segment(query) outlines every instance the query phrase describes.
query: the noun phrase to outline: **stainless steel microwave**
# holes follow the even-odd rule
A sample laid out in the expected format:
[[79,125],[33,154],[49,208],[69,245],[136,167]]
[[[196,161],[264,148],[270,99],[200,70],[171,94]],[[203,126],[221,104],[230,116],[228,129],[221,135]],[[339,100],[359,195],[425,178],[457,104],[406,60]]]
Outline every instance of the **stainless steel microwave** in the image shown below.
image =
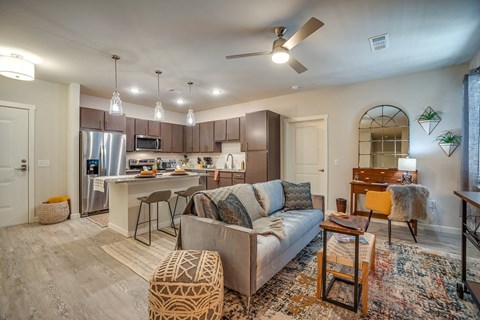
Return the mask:
[[135,138],[135,150],[138,151],[161,151],[162,149],[161,138],[157,137],[148,136],[142,135],[136,135]]

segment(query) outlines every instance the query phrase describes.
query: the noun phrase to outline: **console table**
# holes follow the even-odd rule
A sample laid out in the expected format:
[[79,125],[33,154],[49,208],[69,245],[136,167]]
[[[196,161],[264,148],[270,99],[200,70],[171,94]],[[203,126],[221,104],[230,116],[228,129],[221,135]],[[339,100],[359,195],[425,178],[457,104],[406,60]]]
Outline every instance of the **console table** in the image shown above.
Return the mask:
[[466,279],[466,251],[467,239],[472,243],[477,250],[480,250],[480,239],[478,233],[467,225],[467,203],[468,203],[475,207],[480,208],[480,192],[454,191],[454,194],[462,199],[462,245],[461,258],[462,262],[461,271],[461,278],[462,282],[457,284],[457,293],[460,298],[463,299],[465,293],[470,293],[478,308],[480,308],[480,283]]
[[[354,215],[368,216],[370,212],[357,210],[357,196],[360,194],[365,194],[369,191],[385,191],[388,186],[394,184],[401,184],[402,176],[404,172],[396,169],[370,168],[353,168],[352,175],[350,201],[350,213]],[[412,176],[413,183],[418,183],[418,171],[413,172],[409,172]],[[379,219],[387,219],[387,216],[381,214],[373,213],[371,217]],[[412,226],[414,230],[414,234],[417,235],[417,221],[412,219]]]

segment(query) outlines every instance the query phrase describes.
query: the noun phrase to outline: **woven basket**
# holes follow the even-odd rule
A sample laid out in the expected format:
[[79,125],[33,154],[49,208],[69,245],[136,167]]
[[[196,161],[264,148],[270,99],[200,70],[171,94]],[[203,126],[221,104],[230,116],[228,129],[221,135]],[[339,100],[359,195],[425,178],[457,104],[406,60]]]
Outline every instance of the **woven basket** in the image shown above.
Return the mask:
[[69,204],[67,200],[62,202],[54,203],[44,203],[40,204],[37,210],[37,214],[40,224],[51,224],[58,223],[64,221],[68,218],[69,214]]

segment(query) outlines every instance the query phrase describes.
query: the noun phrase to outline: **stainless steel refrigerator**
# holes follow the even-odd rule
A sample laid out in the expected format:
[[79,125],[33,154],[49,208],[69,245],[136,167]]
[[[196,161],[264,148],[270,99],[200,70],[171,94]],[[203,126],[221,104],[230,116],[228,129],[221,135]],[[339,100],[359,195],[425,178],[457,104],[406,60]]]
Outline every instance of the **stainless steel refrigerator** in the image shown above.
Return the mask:
[[101,176],[109,176],[124,175],[126,170],[126,135],[121,133],[90,131],[80,131],[80,138],[80,210],[82,217],[95,212],[104,211],[108,209],[108,186],[105,186],[105,192],[94,191],[94,178]]

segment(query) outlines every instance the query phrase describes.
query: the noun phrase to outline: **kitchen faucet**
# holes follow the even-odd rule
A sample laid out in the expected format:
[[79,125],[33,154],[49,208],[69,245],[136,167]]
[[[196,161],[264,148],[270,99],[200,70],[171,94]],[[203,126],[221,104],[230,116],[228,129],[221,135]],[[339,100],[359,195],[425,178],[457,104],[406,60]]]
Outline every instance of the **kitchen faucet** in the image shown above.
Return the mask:
[[227,163],[229,158],[230,156],[231,158],[231,164],[230,169],[233,169],[231,170],[235,169],[233,158],[233,155],[232,154],[228,154],[226,160],[225,164],[224,165],[224,169],[228,169]]

